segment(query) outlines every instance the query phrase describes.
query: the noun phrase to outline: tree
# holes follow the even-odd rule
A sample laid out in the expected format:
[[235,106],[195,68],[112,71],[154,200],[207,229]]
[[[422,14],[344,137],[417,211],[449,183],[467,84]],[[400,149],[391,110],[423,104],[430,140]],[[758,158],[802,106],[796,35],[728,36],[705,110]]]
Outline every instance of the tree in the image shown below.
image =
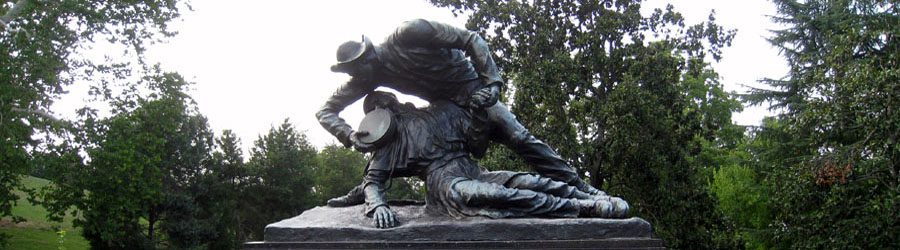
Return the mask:
[[[98,38],[125,45],[131,54],[140,54],[146,44],[172,34],[167,28],[167,23],[179,16],[178,0],[123,1],[119,0],[75,0],[71,1],[5,0],[0,2],[0,170],[0,213],[0,217],[11,216],[10,209],[18,197],[12,194],[12,189],[21,188],[20,176],[27,173],[34,165],[34,149],[46,140],[35,136],[41,133],[59,133],[67,128],[66,122],[55,118],[49,108],[54,99],[65,92],[65,88],[76,79],[98,80],[100,74],[123,71],[124,64],[95,61],[77,57],[76,52],[89,48],[91,42]],[[0,246],[4,242],[0,236]]]
[[388,183],[386,194],[386,198],[389,200],[408,200],[425,201],[425,192],[424,181],[417,178],[409,177],[403,177],[401,178],[392,178]]
[[[713,15],[704,23],[686,27],[681,16],[670,6],[665,10],[656,9],[650,16],[641,16],[640,1],[486,1],[480,0],[458,1],[432,0],[438,6],[453,8],[454,14],[469,14],[467,29],[479,31],[488,40],[499,66],[508,82],[508,100],[519,119],[532,133],[557,149],[558,153],[596,186],[623,197],[632,204],[634,214],[649,219],[659,235],[673,248],[701,248],[730,247],[731,241],[716,236],[730,229],[714,208],[715,204],[707,189],[704,169],[719,167],[700,165],[694,158],[703,150],[702,141],[717,142],[722,128],[731,124],[730,113],[741,108],[739,103],[723,91],[717,75],[708,65],[707,58],[720,59],[722,47],[729,45],[735,33],[717,25]],[[491,164],[508,164],[515,155],[492,153],[484,162],[492,168],[510,168]]]
[[774,0],[779,12],[772,19],[788,27],[775,31],[769,41],[781,50],[791,68],[788,77],[763,80],[771,88],[755,90],[745,98],[751,104],[773,102],[772,108],[785,111],[773,122],[781,135],[773,146],[790,151],[755,156],[757,161],[767,164],[774,197],[775,221],[773,228],[777,241],[784,242],[791,248],[856,248],[875,249],[900,247],[900,243],[894,235],[900,223],[900,152],[897,141],[900,136],[900,115],[897,110],[900,91],[896,86],[900,77],[898,24],[900,20],[900,8],[895,1],[864,0],[810,1]]
[[772,207],[770,200],[772,191],[766,183],[761,168],[753,163],[750,148],[761,143],[765,140],[760,134],[759,128],[751,131],[751,142],[747,141],[744,136],[740,136],[740,140],[732,147],[709,147],[704,144],[704,151],[699,155],[700,161],[713,166],[719,166],[719,169],[710,169],[713,171],[709,190],[716,196],[716,210],[721,212],[736,229],[734,234],[725,236],[733,239],[739,243],[744,242],[747,249],[768,249],[773,248],[776,242],[771,240],[774,236],[768,228],[772,221]]
[[181,76],[173,73],[160,73],[143,78],[154,92],[145,97],[139,96],[116,103],[113,115],[108,118],[97,118],[95,112],[83,110],[83,119],[66,142],[53,147],[56,153],[48,163],[48,175],[55,184],[41,189],[41,197],[52,218],[59,219],[74,206],[74,225],[83,228],[84,236],[96,249],[152,249],[162,246],[188,248],[202,245],[210,228],[197,218],[199,211],[193,197],[197,181],[203,174],[203,166],[212,148],[212,136],[205,118],[198,113],[189,96],[183,92],[187,84]]
[[242,155],[239,138],[230,130],[225,130],[216,140],[216,148],[209,161],[207,171],[202,177],[195,193],[198,206],[202,209],[197,216],[215,227],[211,231],[208,249],[238,249],[242,243],[246,241],[249,234],[248,222],[243,219],[248,217],[247,209],[250,205],[245,202],[251,194],[247,191],[251,178],[251,172]]
[[329,199],[344,195],[350,190],[361,183],[367,161],[364,154],[342,146],[332,144],[327,146],[317,155],[318,163],[315,173],[316,183],[315,188],[316,204],[323,205]]
[[[365,155],[351,149],[336,145],[328,145],[318,154],[319,164],[316,173],[317,179],[315,189],[318,205],[324,205],[328,199],[344,195],[351,189],[356,186],[361,184],[365,173],[364,171],[368,161]],[[415,178],[394,178],[390,180],[386,196],[389,200],[399,200],[403,199],[414,200],[424,200],[424,182]]]
[[252,239],[262,239],[264,229],[267,224],[298,215],[303,211],[314,206],[315,201],[312,188],[315,180],[313,174],[317,164],[316,157],[317,151],[310,143],[305,135],[296,131],[286,118],[280,126],[271,128],[268,134],[259,137],[251,150],[250,167],[253,171],[252,178],[248,191],[251,195],[248,199],[252,207],[248,208],[248,213],[250,217],[244,218],[248,222],[252,232],[248,237]]

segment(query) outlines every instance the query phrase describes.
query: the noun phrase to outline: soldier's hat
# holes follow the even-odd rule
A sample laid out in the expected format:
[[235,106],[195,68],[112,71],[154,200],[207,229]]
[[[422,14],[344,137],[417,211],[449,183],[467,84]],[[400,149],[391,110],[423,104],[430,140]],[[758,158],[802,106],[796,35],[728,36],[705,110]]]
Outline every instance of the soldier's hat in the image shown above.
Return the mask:
[[364,101],[364,108],[366,115],[363,119],[358,127],[359,131],[363,131],[368,132],[364,135],[356,138],[361,142],[368,143],[380,147],[393,140],[397,129],[397,125],[391,110],[384,107],[379,107],[381,102],[395,103],[399,101],[393,93],[380,91],[374,91],[368,94]]
[[368,52],[374,50],[374,44],[363,34],[361,41],[349,41],[345,42],[339,46],[336,55],[337,63],[331,67],[331,71],[336,72],[347,72],[346,70],[349,65],[361,58]]

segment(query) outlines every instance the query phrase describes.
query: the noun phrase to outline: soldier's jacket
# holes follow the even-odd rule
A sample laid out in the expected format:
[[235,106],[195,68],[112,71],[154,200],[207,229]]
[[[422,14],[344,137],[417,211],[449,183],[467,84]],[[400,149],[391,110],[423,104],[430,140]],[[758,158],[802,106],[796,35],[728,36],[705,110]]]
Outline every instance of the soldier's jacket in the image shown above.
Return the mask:
[[[396,130],[391,139],[374,151],[373,156],[366,168],[366,175],[363,186],[374,184],[384,190],[386,183],[390,178],[415,176],[428,183],[428,176],[457,158],[468,157],[472,146],[472,136],[469,132],[471,127],[487,126],[487,124],[476,122],[471,112],[451,102],[444,100],[436,100],[424,109],[418,109],[411,104],[401,104],[397,103],[388,109],[392,111],[396,125]],[[376,207],[386,205],[386,200],[379,196],[371,196],[366,199],[367,214],[372,213]],[[493,174],[491,178],[496,179],[500,184],[516,175],[506,171]],[[480,176],[481,170],[477,164],[467,168],[459,168],[473,176]]]
[[316,115],[321,125],[348,147],[350,133],[352,129],[338,114],[346,107],[380,86],[388,87],[406,94],[417,96],[427,101],[448,100],[464,108],[474,92],[488,85],[503,83],[486,43],[477,33],[445,24],[418,19],[404,23],[381,44],[375,47],[375,52],[382,63],[375,74],[371,79],[353,78],[338,88]]

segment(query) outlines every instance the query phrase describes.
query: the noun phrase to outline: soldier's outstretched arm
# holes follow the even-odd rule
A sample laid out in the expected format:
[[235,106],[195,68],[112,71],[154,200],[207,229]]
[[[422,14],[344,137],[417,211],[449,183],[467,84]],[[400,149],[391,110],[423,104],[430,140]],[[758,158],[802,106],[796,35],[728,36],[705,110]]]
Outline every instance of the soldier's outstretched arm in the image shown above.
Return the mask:
[[395,214],[388,205],[385,196],[384,185],[390,177],[390,173],[386,171],[374,169],[369,169],[367,171],[364,183],[364,188],[366,207],[366,215],[373,218],[373,222],[377,228],[390,228],[399,225],[399,222]]
[[375,89],[374,84],[360,80],[353,79],[340,86],[337,90],[325,103],[316,114],[319,123],[329,132],[333,135],[346,147],[352,146],[351,137],[353,130],[351,126],[344,121],[339,115],[342,110],[354,102],[360,99]]

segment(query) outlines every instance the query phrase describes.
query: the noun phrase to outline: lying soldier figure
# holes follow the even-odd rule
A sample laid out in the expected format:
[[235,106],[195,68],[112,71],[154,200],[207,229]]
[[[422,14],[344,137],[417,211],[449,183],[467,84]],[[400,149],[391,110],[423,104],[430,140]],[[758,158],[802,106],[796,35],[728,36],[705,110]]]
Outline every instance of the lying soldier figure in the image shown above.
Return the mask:
[[[425,182],[426,192],[426,210],[455,217],[482,216],[493,218],[536,217],[559,217],[563,218],[584,217],[620,218],[628,216],[629,205],[622,199],[601,194],[589,194],[569,184],[530,173],[506,171],[487,171],[471,158],[468,150],[473,147],[481,148],[483,141],[472,137],[472,132],[487,124],[484,110],[464,110],[452,102],[437,100],[424,109],[419,109],[410,104],[401,104],[392,93],[374,91],[367,96],[364,102],[367,119],[376,111],[389,116],[391,126],[383,127],[379,134],[386,134],[378,141],[372,159],[367,166],[362,189],[365,199],[365,214],[372,217],[377,228],[390,228],[399,225],[395,215],[386,202],[384,193],[391,178],[417,176]],[[366,140],[367,130],[355,134],[357,140]]]

